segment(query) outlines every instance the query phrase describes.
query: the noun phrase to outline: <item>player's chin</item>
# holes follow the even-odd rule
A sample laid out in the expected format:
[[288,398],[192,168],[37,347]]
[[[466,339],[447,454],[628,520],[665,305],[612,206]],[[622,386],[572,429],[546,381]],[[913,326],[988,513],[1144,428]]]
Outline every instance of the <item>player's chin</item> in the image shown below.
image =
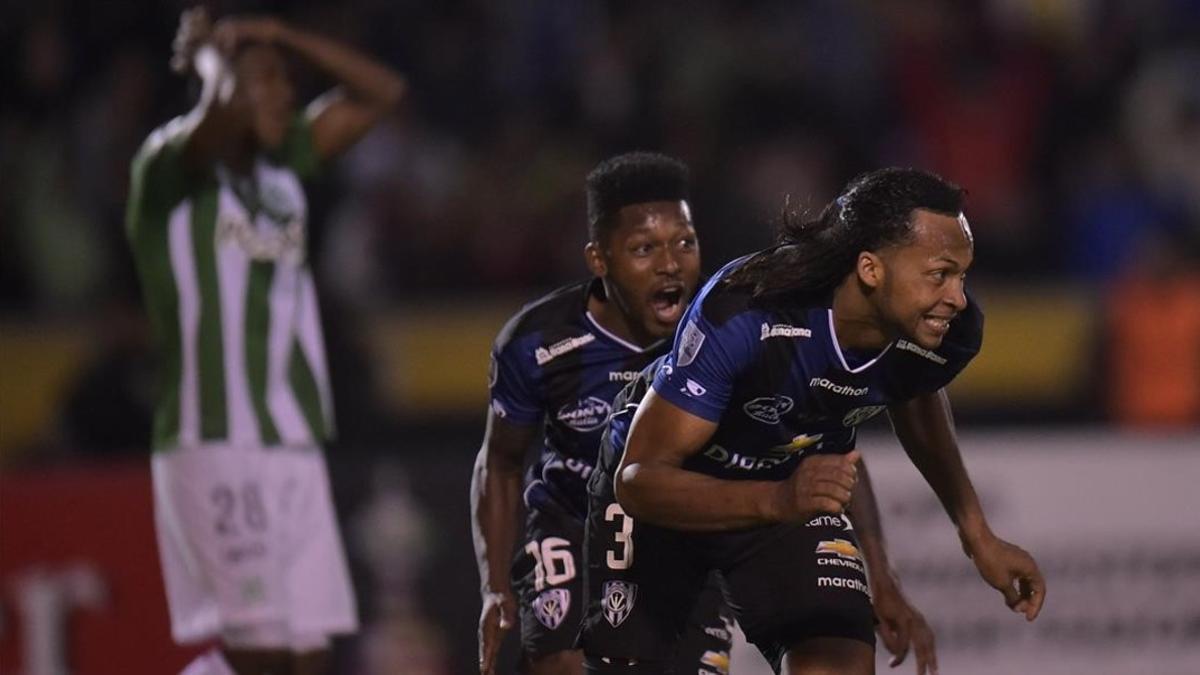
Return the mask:
[[676,298],[667,300],[652,299],[648,304],[647,311],[643,319],[643,323],[651,334],[657,335],[664,334],[673,334],[676,326],[683,315],[686,305],[681,299]]
[[923,322],[918,323],[914,330],[910,331],[910,339],[923,349],[934,350],[940,347],[947,331],[932,329]]

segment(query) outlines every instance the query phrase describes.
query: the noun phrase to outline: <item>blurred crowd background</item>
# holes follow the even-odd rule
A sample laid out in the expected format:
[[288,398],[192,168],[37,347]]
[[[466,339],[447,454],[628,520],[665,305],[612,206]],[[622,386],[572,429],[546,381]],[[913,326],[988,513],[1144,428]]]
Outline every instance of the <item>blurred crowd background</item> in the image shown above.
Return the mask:
[[[450,526],[466,531],[465,474],[482,430],[487,346],[505,318],[530,298],[584,275],[584,175],[603,157],[633,149],[653,149],[681,157],[694,172],[693,206],[707,269],[770,242],[783,201],[816,211],[854,174],[885,164],[932,168],[967,188],[978,257],[970,278],[990,317],[984,353],[954,392],[967,425],[1105,425],[1196,430],[1200,423],[1200,3],[1190,0],[856,0],[680,2],[573,0],[343,0],[336,2],[208,1],[211,15],[266,11],[351,43],[403,72],[412,88],[400,111],[312,184],[311,252],[322,295],[342,441],[349,455],[385,458],[458,454],[441,464],[461,473],[413,488],[460,490]],[[47,0],[3,5],[0,39],[0,467],[24,467],[145,453],[155,378],[138,288],[122,227],[130,158],[151,129],[190,106],[187,85],[166,67],[182,2]],[[329,83],[297,62],[293,71],[307,100]],[[377,485],[413,483],[399,468],[372,476]]]

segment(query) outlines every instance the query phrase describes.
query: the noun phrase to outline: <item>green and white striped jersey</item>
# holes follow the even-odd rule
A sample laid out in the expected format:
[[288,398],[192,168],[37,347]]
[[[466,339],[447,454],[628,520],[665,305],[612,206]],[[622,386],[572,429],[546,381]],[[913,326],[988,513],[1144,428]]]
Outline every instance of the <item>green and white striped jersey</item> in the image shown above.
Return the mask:
[[241,445],[313,445],[329,439],[333,431],[333,413],[327,366],[314,281],[306,260],[307,201],[300,181],[318,168],[309,124],[298,116],[279,152],[256,157],[253,176],[240,176],[219,165],[201,172],[187,171],[181,154],[194,123],[178,117],[152,132],[133,161],[126,225],[162,363],[161,390],[154,423],[153,445],[156,450],[206,443]]

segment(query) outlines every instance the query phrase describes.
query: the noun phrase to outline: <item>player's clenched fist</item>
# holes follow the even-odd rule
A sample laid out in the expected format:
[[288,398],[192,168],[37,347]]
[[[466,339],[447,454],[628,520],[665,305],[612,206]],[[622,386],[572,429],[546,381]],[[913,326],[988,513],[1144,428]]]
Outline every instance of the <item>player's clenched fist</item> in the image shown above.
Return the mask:
[[775,512],[779,520],[785,522],[804,521],[819,513],[841,513],[850,501],[853,488],[857,480],[856,463],[862,454],[856,450],[846,455],[814,455],[804,458],[790,477],[777,485],[774,497]]

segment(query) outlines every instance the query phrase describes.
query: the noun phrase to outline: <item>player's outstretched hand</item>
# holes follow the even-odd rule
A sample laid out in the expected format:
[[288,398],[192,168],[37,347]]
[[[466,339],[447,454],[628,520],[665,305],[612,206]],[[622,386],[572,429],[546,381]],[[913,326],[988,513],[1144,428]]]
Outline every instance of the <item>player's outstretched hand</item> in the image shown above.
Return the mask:
[[491,592],[485,594],[479,624],[479,665],[481,675],[494,675],[496,659],[505,635],[515,622],[516,604],[514,596],[509,592]]
[[911,605],[895,583],[887,584],[873,584],[872,600],[878,621],[877,631],[892,656],[888,666],[894,668],[903,663],[911,646],[915,656],[917,675],[937,675],[938,669],[934,635],[923,615]]
[[806,520],[819,513],[841,514],[849,502],[853,488],[857,480],[856,463],[862,455],[856,450],[846,455],[812,455],[805,457],[789,478],[779,483],[775,496],[775,508],[780,520],[784,522],[794,522]]
[[1031,555],[1019,547],[994,536],[990,536],[972,547],[968,552],[984,580],[1003,594],[1007,606],[1015,612],[1023,614],[1028,621],[1034,621],[1044,604],[1046,589],[1044,577]]

